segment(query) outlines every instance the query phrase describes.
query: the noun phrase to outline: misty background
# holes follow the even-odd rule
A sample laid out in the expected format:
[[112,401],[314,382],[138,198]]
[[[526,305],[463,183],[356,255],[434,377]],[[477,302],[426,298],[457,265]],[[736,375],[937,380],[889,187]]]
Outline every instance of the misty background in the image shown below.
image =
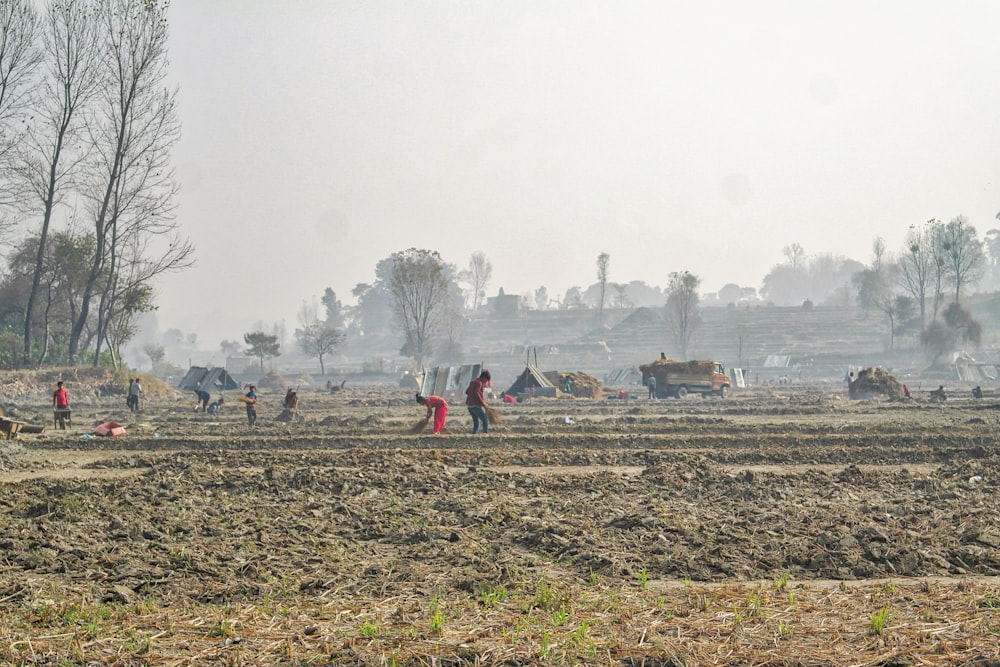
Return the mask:
[[995,57],[1000,7],[991,2],[932,3],[656,2],[352,3],[296,2],[275,12],[272,3],[249,1],[236,10],[224,2],[175,2],[171,7],[171,73],[179,86],[184,134],[174,154],[182,187],[179,216],[198,250],[198,266],[161,286],[158,326],[198,332],[206,343],[237,337],[259,320],[292,324],[300,304],[330,287],[347,303],[355,283],[372,281],[376,262],[397,250],[413,247],[437,249],[445,260],[464,267],[473,252],[484,251],[495,267],[492,288],[525,295],[544,285],[552,295],[593,284],[595,256],[610,253],[612,280],[665,286],[669,271],[688,270],[703,277],[707,292],[731,283],[758,288],[787,245],[798,243],[810,254],[831,253],[867,262],[872,240],[881,235],[895,251],[910,225],[964,214],[984,234],[998,223],[1000,161],[1000,59]]
[[[858,304],[852,276],[872,265],[872,245],[882,238],[889,259],[904,252],[910,228],[962,216],[983,243],[985,265],[968,294],[998,288],[992,231],[1000,226],[1000,119],[1000,59],[995,58],[1000,6],[987,0],[954,3],[636,2],[296,2],[281,7],[259,0],[232,3],[182,0],[169,4],[166,85],[175,87],[180,136],[171,149],[178,231],[194,247],[194,265],[153,283],[156,310],[143,316],[125,358],[134,367],[149,364],[141,349],[152,342],[176,348],[175,363],[223,361],[221,343],[241,343],[246,332],[268,330],[290,346],[302,315],[332,289],[350,320],[357,285],[375,283],[377,263],[405,248],[430,248],[459,272],[480,252],[493,267],[485,295],[520,295],[527,309],[594,307],[595,259],[607,253],[609,281],[623,286],[630,306],[663,306],[671,273],[687,271],[699,277],[703,304]],[[810,280],[779,286],[780,269],[796,261],[826,267]],[[55,224],[69,225],[74,211],[61,210]]]

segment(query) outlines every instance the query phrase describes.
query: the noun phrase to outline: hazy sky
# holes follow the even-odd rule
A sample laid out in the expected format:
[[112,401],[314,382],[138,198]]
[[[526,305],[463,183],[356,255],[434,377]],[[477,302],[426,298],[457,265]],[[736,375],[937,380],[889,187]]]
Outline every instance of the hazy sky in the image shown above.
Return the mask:
[[730,282],[756,287],[787,245],[798,242],[808,253],[831,252],[867,262],[873,238],[883,236],[892,250],[899,248],[908,225],[965,214],[983,235],[1000,221],[1000,13],[995,0],[934,2],[587,1],[492,0],[476,1],[174,0],[171,9],[171,72],[179,89],[183,138],[174,155],[182,188],[178,220],[197,248],[198,266],[161,282],[159,326],[193,332],[210,348],[221,338],[240,339],[255,321],[286,322],[290,334],[300,306],[331,286],[346,305],[355,283],[373,281],[376,261],[409,246],[433,249],[463,269],[474,251],[484,251],[494,268],[490,292],[526,293],[544,284],[552,296],[595,282],[597,254],[610,253],[610,280],[666,285],[669,272],[686,269],[702,277],[705,292]]

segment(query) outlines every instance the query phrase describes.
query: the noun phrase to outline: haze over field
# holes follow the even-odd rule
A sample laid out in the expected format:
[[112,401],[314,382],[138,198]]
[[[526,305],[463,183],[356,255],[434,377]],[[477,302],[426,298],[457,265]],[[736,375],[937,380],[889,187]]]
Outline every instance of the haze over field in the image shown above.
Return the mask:
[[376,262],[407,247],[431,248],[462,269],[474,251],[483,251],[494,266],[489,292],[527,293],[544,284],[552,296],[596,282],[595,261],[601,251],[610,253],[610,281],[665,285],[670,271],[690,270],[710,292],[730,282],[757,288],[786,245],[799,242],[809,255],[826,251],[867,262],[876,235],[897,251],[909,225],[965,214],[982,235],[995,226],[1000,203],[1000,57],[1000,4],[987,0],[954,3],[866,2],[403,2],[353,3],[300,0],[280,6],[258,0],[233,3],[178,0],[170,7],[172,76],[179,87],[183,138],[174,155],[182,188],[178,219],[198,249],[198,266],[160,284],[159,327],[198,332],[200,340],[239,339],[256,321],[287,322],[290,332],[301,304],[331,286],[346,306],[355,283],[373,281]]

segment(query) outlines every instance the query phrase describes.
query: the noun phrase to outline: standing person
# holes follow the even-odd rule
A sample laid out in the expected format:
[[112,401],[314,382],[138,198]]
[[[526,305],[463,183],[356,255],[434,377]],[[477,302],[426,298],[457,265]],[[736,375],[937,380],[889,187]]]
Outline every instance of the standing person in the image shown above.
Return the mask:
[[57,381],[57,387],[53,393],[53,408],[60,428],[64,430],[66,429],[65,421],[70,409],[68,394],[64,386],[64,381]]
[[655,376],[650,375],[647,381],[648,393],[648,398],[652,399],[656,399],[656,386],[657,382]]
[[245,396],[246,410],[249,426],[255,426],[257,418],[256,405],[257,401],[256,388],[254,385],[250,385],[248,390]]
[[210,401],[211,397],[209,392],[203,388],[199,387],[195,392],[198,398],[198,402],[196,404],[196,411],[200,408],[202,412],[207,412],[208,405]]
[[434,419],[433,433],[437,434],[441,432],[444,426],[448,409],[448,404],[442,397],[434,395],[427,397],[422,396],[418,393],[416,396],[416,402],[421,405],[425,406],[427,410],[426,419],[430,418],[433,411]]
[[134,378],[130,383],[128,394],[128,400],[127,402],[132,412],[138,411],[140,406],[140,398],[144,393],[141,386],[139,378]]
[[483,434],[488,433],[489,423],[485,408],[486,406],[483,389],[491,381],[491,376],[488,370],[483,370],[477,378],[471,381],[466,391],[466,404],[469,412],[473,420],[473,428],[472,433],[477,435],[481,424]]

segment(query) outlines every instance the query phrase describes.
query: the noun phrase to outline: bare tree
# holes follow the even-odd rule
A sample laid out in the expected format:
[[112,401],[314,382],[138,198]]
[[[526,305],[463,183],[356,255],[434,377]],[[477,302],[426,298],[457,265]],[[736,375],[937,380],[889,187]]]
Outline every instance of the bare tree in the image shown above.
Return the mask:
[[977,236],[977,232],[964,215],[959,215],[944,226],[941,241],[941,246],[944,261],[945,275],[954,289],[954,303],[960,303],[960,296],[963,288],[973,285],[981,278],[985,269],[986,259],[982,243]]
[[485,291],[492,277],[492,265],[483,252],[477,251],[470,256],[469,266],[463,277],[471,286],[473,293],[473,299],[472,308],[476,311],[485,295]]
[[931,322],[936,320],[941,307],[944,301],[945,291],[947,258],[944,237],[944,224],[937,219],[928,221],[932,235],[931,240],[931,248],[933,257],[932,268],[932,300],[933,304]]
[[910,226],[904,242],[904,250],[899,257],[899,278],[901,286],[918,306],[921,331],[926,325],[926,312],[927,300],[932,289],[935,266],[934,239],[934,221],[929,221],[920,227]]
[[699,298],[698,289],[702,280],[688,271],[670,273],[667,289],[666,317],[669,328],[683,358],[687,359],[693,336],[701,320],[699,309]]
[[4,209],[20,204],[21,188],[15,187],[17,180],[12,177],[11,171],[16,159],[16,148],[23,137],[25,124],[30,114],[34,95],[37,89],[35,76],[41,54],[37,37],[39,29],[39,20],[33,0],[2,0],[0,4],[0,232],[4,226]]
[[306,355],[318,359],[321,367],[321,375],[325,375],[325,369],[324,358],[336,350],[344,341],[344,334],[317,321],[309,324],[303,328],[296,330],[295,334],[300,348]]
[[454,293],[451,285],[450,270],[436,251],[411,248],[391,255],[391,272],[389,278],[389,291],[392,296],[396,324],[401,328],[404,338],[402,353],[414,359],[418,368],[422,367],[432,353],[435,340],[451,310],[451,303]]
[[852,281],[856,287],[858,303],[865,310],[866,314],[872,309],[881,310],[887,294],[891,294],[893,289],[893,282],[890,278],[890,272],[887,268],[887,254],[885,240],[878,236],[872,243],[872,260],[869,266],[852,276]]
[[120,285],[122,266],[138,265],[138,270],[130,270],[136,282],[146,282],[165,272],[183,269],[193,264],[193,245],[178,236],[174,214],[176,186],[169,163],[170,150],[178,138],[180,128],[176,116],[176,90],[164,87],[167,71],[167,0],[96,0],[104,59],[102,65],[105,76],[91,125],[93,148],[87,172],[92,176],[81,188],[94,228],[96,247],[85,289],[81,299],[81,310],[72,328],[69,353],[71,362],[76,361],[94,297],[100,296],[97,311],[95,363],[99,360],[101,342],[116,300],[129,291]]
[[38,248],[32,282],[26,303],[23,333],[23,349],[25,360],[31,359],[33,340],[33,314],[41,285],[44,259],[47,249],[54,209],[72,183],[73,176],[86,154],[87,146],[83,141],[84,107],[96,95],[98,79],[97,23],[94,15],[83,4],[69,0],[57,0],[49,5],[44,24],[45,74],[38,97],[36,122],[31,125],[22,144],[21,174],[29,190],[38,203],[41,216]]
[[599,288],[598,322],[603,324],[603,316],[608,280],[608,276],[610,256],[608,252],[601,252],[597,259],[597,276]]
[[798,270],[802,268],[806,258],[806,254],[802,246],[798,243],[794,243],[784,247],[781,251],[788,261],[788,264],[793,271]]
[[615,290],[615,304],[621,313],[623,310],[632,306],[631,300],[628,295],[628,289],[629,285],[626,283],[611,283],[612,288]]

